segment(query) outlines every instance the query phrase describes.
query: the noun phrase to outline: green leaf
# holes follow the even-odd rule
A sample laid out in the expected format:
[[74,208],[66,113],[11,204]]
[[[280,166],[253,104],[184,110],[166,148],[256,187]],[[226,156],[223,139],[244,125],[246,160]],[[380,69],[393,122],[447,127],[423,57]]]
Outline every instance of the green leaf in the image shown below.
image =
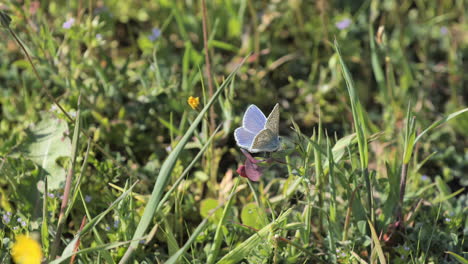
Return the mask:
[[243,224],[250,227],[257,229],[261,229],[263,226],[261,219],[263,218],[259,215],[260,210],[261,210],[257,205],[256,203],[250,203],[243,207],[241,214],[241,219]]
[[68,126],[65,121],[57,118],[50,113],[45,112],[40,115],[42,120],[27,131],[27,140],[20,146],[20,150],[24,156],[30,159],[35,163],[46,173],[48,181],[48,190],[54,190],[60,188],[64,182],[66,177],[66,172],[64,168],[59,166],[56,161],[61,157],[71,157],[72,150],[71,141],[67,135],[68,131]]
[[[218,200],[211,198],[207,198],[202,201],[200,207],[200,215],[204,218],[208,218],[210,214],[210,211],[214,209],[218,206]],[[218,223],[220,220],[222,216],[222,212],[221,208],[218,208],[215,212],[210,219],[214,221],[214,223]]]

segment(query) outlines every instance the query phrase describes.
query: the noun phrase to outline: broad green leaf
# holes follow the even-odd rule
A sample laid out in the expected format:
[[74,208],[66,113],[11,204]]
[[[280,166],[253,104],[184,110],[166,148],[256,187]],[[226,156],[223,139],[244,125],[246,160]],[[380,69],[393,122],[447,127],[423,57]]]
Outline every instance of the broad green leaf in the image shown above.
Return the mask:
[[262,222],[262,218],[259,214],[260,210],[261,210],[257,205],[256,203],[250,203],[243,207],[241,214],[241,219],[243,224],[250,227],[257,229],[261,229],[263,226]]
[[20,150],[24,156],[30,159],[40,167],[47,176],[48,182],[48,190],[54,190],[60,188],[64,182],[66,177],[66,173],[65,169],[57,164],[57,159],[61,157],[71,157],[72,150],[70,138],[67,136],[68,130],[68,126],[65,121],[57,118],[50,113],[45,112],[41,114],[41,121],[30,128],[27,132],[27,140],[21,145]]
[[[204,218],[208,218],[210,215],[210,211],[214,209],[219,205],[218,200],[211,198],[207,198],[202,201],[200,207],[200,215]],[[214,223],[218,223],[222,216],[222,212],[221,208],[218,208],[215,212],[209,219],[214,221]]]

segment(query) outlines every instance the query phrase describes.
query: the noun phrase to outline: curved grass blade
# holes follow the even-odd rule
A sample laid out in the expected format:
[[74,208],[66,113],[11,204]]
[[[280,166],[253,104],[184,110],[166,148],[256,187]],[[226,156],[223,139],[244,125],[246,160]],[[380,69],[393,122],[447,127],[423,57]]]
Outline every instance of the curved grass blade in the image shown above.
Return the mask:
[[445,252],[451,255],[459,262],[463,264],[468,264],[468,260],[457,254],[453,252],[447,251]]
[[374,249],[377,253],[381,264],[385,264],[387,263],[381,246],[380,243],[378,236],[371,221],[369,220],[368,219],[368,224],[371,231],[372,240],[374,241],[374,245],[375,245]]
[[355,129],[358,137],[358,143],[361,162],[361,170],[367,169],[368,161],[368,149],[366,137],[366,129],[365,125],[364,112],[358,98],[352,77],[341,55],[340,51],[339,46],[336,39],[334,43],[335,50],[338,55],[340,64],[342,69],[342,73],[345,80],[350,100],[354,122]]
[[[122,246],[128,244],[132,242],[132,240],[128,241],[120,242],[115,242],[101,245],[91,248],[82,249],[82,250],[76,252],[70,251],[72,252],[68,252],[60,257],[48,263],[51,264],[56,264],[63,263],[67,261],[74,255],[78,255],[86,253],[89,253],[97,251],[108,251]],[[135,240],[139,241],[145,238],[143,237]]]
[[[195,230],[187,241],[182,248],[181,248],[172,256],[164,264],[177,264],[179,259],[187,250],[205,228],[208,223],[208,219],[210,219],[212,215],[214,215],[217,210],[223,206],[224,206],[224,202],[219,204],[216,208],[212,209],[207,217],[203,220]],[[221,226],[232,204],[233,197],[236,192],[239,181],[238,178],[228,199],[228,203],[225,208],[223,216],[218,226]],[[216,233],[218,235],[218,229]],[[215,242],[216,240],[216,234],[215,236]]]
[[236,191],[239,184],[239,178],[237,178],[231,193],[230,199],[228,201],[224,209],[223,214],[218,224],[215,234],[214,238],[214,242],[211,248],[211,250],[208,256],[207,264],[213,264],[219,252],[222,240],[222,228],[227,218],[227,216],[231,208],[234,199],[234,195],[233,195]]
[[[120,203],[123,199],[129,195],[138,182],[137,180],[127,191],[126,191],[119,196],[105,211],[101,213],[97,216],[89,221],[84,227],[67,246],[62,253],[62,257],[68,255],[73,252],[74,247],[77,240],[85,234],[91,229],[95,227],[102,219]],[[135,241],[138,243],[139,239]]]
[[[145,208],[143,215],[134,233],[133,239],[143,236],[152,220],[163,193],[179,155],[191,137],[193,133],[203,118],[205,114],[213,104],[224,89],[232,80],[234,76],[242,64],[245,62],[245,58],[227,78],[206,105],[200,112],[197,117],[184,135],[180,141],[166,159],[162,165],[159,173],[152,193],[148,203]],[[119,263],[121,264],[126,263],[132,254],[134,249],[138,248],[138,241],[134,241],[129,246],[124,256]]]
[[434,128],[438,126],[443,124],[448,121],[466,112],[468,112],[468,108],[463,108],[465,109],[460,110],[445,117],[437,121],[432,124],[418,135],[414,141],[414,144],[424,135],[429,131]]
[[217,264],[231,264],[238,263],[247,256],[248,256],[250,251],[255,249],[260,244],[265,242],[265,237],[268,237],[274,233],[274,231],[279,223],[286,219],[286,218],[292,211],[292,209],[289,209],[281,215],[273,222],[269,224],[260,230],[245,241],[239,245],[223,257]]

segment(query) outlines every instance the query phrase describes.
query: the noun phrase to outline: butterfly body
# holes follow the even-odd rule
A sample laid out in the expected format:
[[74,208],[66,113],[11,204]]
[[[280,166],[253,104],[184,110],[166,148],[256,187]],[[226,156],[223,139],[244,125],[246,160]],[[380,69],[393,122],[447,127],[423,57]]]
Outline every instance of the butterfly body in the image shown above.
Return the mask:
[[267,118],[259,108],[252,104],[247,109],[244,115],[243,120],[242,127],[237,128],[234,133],[235,139],[239,147],[243,148],[252,153],[265,152],[273,152],[278,150],[280,146],[279,128],[279,104],[276,104],[269,116]]

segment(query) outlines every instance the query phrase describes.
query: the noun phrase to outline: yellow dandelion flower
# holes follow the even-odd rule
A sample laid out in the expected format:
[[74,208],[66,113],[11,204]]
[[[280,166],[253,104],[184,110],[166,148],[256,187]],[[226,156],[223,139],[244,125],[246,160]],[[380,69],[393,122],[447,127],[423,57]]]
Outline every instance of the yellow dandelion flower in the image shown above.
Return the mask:
[[16,239],[16,241],[13,246],[11,252],[14,262],[18,264],[40,264],[43,256],[40,244],[35,240],[27,236],[23,235],[19,235]]
[[192,108],[192,109],[196,109],[199,105],[199,97],[196,97],[190,96],[187,101],[188,103]]

